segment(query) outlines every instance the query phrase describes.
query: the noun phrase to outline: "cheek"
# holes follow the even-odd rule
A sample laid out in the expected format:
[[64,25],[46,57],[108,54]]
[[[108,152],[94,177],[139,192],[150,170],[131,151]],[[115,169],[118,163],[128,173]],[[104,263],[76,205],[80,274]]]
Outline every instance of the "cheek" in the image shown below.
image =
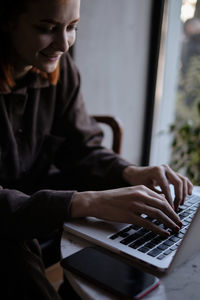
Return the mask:
[[68,39],[69,44],[70,48],[75,42],[76,38],[76,32],[72,32],[71,34],[70,32]]
[[26,56],[33,55],[38,52],[47,47],[48,47],[51,42],[52,41],[48,38],[50,37],[32,35],[25,35],[24,33],[23,37],[21,36],[17,37],[14,41],[14,44],[17,51],[18,52]]
[[39,36],[34,39],[36,40],[32,40],[33,49],[35,49],[37,51],[43,50],[43,49],[48,47],[52,42],[52,41],[51,37],[47,36]]

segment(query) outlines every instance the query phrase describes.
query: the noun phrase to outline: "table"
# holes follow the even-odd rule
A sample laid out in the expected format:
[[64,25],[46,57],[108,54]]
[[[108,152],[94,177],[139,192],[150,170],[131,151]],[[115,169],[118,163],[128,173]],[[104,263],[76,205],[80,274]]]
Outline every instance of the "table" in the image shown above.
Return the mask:
[[[143,298],[145,300],[196,300],[200,299],[200,253],[196,255],[191,259],[175,270],[171,273],[160,278],[161,283],[159,287]],[[88,282],[86,280],[80,279],[75,275],[65,270],[64,274],[67,278],[73,287],[79,295],[83,300],[117,300],[116,297],[108,293]],[[61,252],[63,258],[72,254],[83,248],[91,245],[91,243],[86,242],[86,241],[76,237],[69,233],[64,232],[62,237],[61,244]]]
[[[183,264],[171,273],[160,277],[161,285],[142,299],[146,300],[196,300],[200,299],[200,253],[198,253],[188,261]],[[67,278],[75,290],[83,300],[118,300],[116,297],[90,283],[85,280],[81,279],[77,276],[65,270],[64,274]],[[61,253],[63,258],[68,256],[76,252],[85,247],[91,246],[92,244],[67,232],[64,232],[62,236],[61,243]],[[200,188],[198,186],[198,192],[200,192]]]

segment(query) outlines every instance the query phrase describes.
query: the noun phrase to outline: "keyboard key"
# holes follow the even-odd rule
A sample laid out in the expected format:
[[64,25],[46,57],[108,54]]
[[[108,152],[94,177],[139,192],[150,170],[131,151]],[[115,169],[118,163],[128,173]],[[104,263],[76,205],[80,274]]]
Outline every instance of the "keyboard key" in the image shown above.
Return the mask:
[[185,210],[187,211],[183,212],[184,217],[185,217],[189,216],[191,212],[188,211],[190,210]]
[[127,232],[131,230],[131,228],[129,227],[127,227],[122,230],[118,232],[118,234]]
[[174,243],[174,242],[170,240],[166,240],[163,244],[168,246],[172,246]]
[[[186,206],[185,204],[180,207],[180,212],[188,208],[188,206]],[[178,212],[179,214],[179,211]]]
[[192,204],[196,203],[197,200],[199,202],[198,198],[199,200],[199,196],[195,195],[192,195],[192,197],[191,195],[186,203]]
[[135,233],[131,235],[130,235],[124,239],[119,242],[125,245],[127,245],[134,241],[140,237],[140,236],[137,232]]
[[145,243],[145,239],[144,238],[140,238],[142,239],[139,239],[136,241],[130,244],[129,247],[136,249],[143,245]]
[[175,245],[169,249],[173,250],[171,251],[175,251],[178,247],[178,245]]
[[186,210],[187,213],[192,214],[194,211],[190,208]]
[[194,212],[197,210],[197,207],[195,206],[193,206],[189,209]]
[[164,255],[168,255],[173,251],[169,249],[165,251],[164,254]]
[[167,238],[163,238],[159,236],[159,237],[153,239],[152,242],[156,245],[160,244],[162,241],[166,239]]
[[115,234],[109,237],[112,241],[113,240],[119,237],[118,234]]
[[182,225],[182,229],[185,225],[186,226],[190,223],[189,220],[185,219],[182,221],[183,227]]
[[143,253],[145,253],[149,251],[149,248],[148,248],[144,246],[142,248],[141,246],[138,250]]
[[131,226],[126,227],[129,232],[132,228],[133,230],[132,226],[133,228],[133,225],[129,225]]
[[187,218],[186,219],[185,218],[183,222],[187,222],[189,225],[191,223],[191,219]]
[[169,239],[170,241],[175,242],[179,241],[180,239],[180,238],[173,236],[170,238]]
[[161,250],[165,250],[168,249],[168,246],[164,244],[160,244],[157,248]]
[[124,238],[129,236],[129,233],[125,232],[120,232],[117,234],[121,237],[125,237]]
[[154,249],[147,253],[147,255],[149,255],[153,257],[155,257],[162,253],[162,250],[161,250],[157,248]]
[[183,206],[181,207],[179,207],[177,212],[178,214],[182,212],[184,210]]
[[145,237],[141,237],[143,238],[138,239],[136,242],[141,245],[145,244],[146,242],[146,241]]
[[185,234],[183,234],[180,232],[174,235],[174,236],[179,238],[182,239],[184,235]]
[[153,232],[150,232],[146,234],[145,237],[147,240],[147,241],[153,239],[151,238],[155,238],[157,235],[157,234]]
[[180,233],[185,234],[188,228],[189,227],[185,228],[184,228],[180,230]]
[[184,215],[184,213],[180,213],[182,214],[179,214],[179,216],[181,220],[185,218],[185,217],[189,215],[187,214],[188,215]]
[[152,222],[156,225],[160,225],[160,222],[157,220],[156,220]]
[[128,246],[134,249],[136,249],[140,247],[141,245],[135,242],[132,243],[128,245]]
[[145,247],[149,247],[147,248],[151,249],[155,247],[155,244],[152,242],[149,242],[145,244]]
[[164,254],[160,254],[157,258],[157,259],[161,260],[165,258],[166,256]]
[[143,235],[147,233],[148,232],[150,231],[144,228],[142,228],[136,232],[139,233],[137,234]]
[[135,230],[137,230],[141,228],[141,226],[135,225],[131,225],[131,228]]

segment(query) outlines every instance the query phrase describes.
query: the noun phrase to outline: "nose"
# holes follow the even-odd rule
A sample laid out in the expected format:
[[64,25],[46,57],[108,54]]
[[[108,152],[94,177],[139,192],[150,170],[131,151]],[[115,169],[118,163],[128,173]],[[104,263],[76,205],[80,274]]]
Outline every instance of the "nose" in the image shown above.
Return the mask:
[[58,32],[55,38],[54,43],[54,47],[57,51],[66,52],[69,50],[70,45],[68,33],[69,32],[65,31],[63,32]]

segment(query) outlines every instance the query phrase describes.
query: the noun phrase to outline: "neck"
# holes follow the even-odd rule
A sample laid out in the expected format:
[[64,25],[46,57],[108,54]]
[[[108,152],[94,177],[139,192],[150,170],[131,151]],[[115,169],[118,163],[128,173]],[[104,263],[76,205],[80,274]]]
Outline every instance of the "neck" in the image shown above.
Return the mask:
[[32,68],[32,66],[27,66],[23,68],[15,67],[14,66],[14,71],[13,76],[15,80],[20,79],[26,75]]

